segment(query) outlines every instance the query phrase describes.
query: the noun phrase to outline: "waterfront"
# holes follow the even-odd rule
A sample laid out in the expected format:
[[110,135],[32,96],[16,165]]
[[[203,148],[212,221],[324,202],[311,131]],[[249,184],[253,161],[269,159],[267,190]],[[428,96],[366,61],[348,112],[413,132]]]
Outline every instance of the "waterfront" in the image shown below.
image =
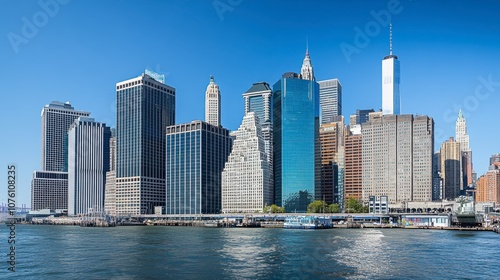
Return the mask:
[[[329,279],[336,278],[359,279],[392,279],[415,278],[423,279],[496,278],[500,270],[497,257],[500,244],[500,235],[490,232],[472,232],[396,229],[333,229],[316,231],[254,228],[139,227],[91,228],[68,226],[18,225],[16,247],[17,262],[15,274],[8,274],[4,264],[0,277],[10,275],[25,279],[215,279],[238,279],[247,278],[270,279]],[[7,250],[6,243],[0,247],[3,252]],[[6,236],[5,229],[0,234]]]

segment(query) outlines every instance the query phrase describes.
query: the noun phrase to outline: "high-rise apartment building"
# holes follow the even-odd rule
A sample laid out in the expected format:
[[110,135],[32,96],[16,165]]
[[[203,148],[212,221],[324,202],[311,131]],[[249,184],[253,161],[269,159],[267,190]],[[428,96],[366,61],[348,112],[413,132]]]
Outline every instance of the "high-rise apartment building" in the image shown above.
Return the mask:
[[319,86],[319,90],[320,114],[320,120],[321,124],[324,124],[333,122],[335,117],[342,115],[342,87],[340,81],[337,79],[328,79],[330,80],[318,81]]
[[370,120],[362,125],[362,172],[363,202],[368,202],[370,196],[387,196],[390,204],[397,204],[412,201],[432,201],[432,171],[434,124],[432,118],[425,116],[401,115],[383,115],[375,113],[370,113]]
[[273,122],[274,156],[275,201],[279,206],[283,206],[287,212],[305,212],[309,203],[313,201],[316,188],[320,188],[320,171],[319,124],[319,86],[314,80],[302,79],[299,74],[289,72],[284,74],[281,79],[273,85]]
[[220,109],[221,105],[221,99],[219,87],[215,82],[213,76],[211,76],[209,85],[207,86],[205,98],[205,121],[210,124],[216,126],[221,126],[221,113]]
[[395,114],[397,115],[401,113],[400,94],[400,63],[397,56],[392,54],[392,23],[390,26],[390,51],[389,55],[385,56],[382,62],[382,108],[383,114]]
[[110,169],[109,157],[109,140],[111,136],[110,128],[103,123],[96,122],[93,118],[79,117],[70,127],[68,133],[68,215],[90,214],[92,212],[100,212],[104,211],[104,203],[106,172]]
[[237,131],[234,132],[235,138],[231,152],[222,173],[222,212],[261,212],[265,206],[273,204],[273,183],[271,179],[271,169],[266,157],[265,145],[258,118],[254,112],[248,112],[244,117],[242,123]]
[[441,177],[443,180],[443,199],[452,200],[459,196],[461,191],[463,190],[462,169],[462,159],[461,146],[459,142],[455,141],[453,137],[449,137],[451,138],[443,143],[442,143],[440,152],[441,162]]
[[476,202],[493,202],[500,205],[500,163],[494,164],[492,169],[488,171],[482,176],[477,180],[476,189]]
[[166,214],[210,214],[221,213],[222,172],[225,164],[231,151],[232,141],[228,130],[220,126],[214,126],[202,121],[195,121],[188,123],[166,127]]
[[116,209],[117,215],[140,214],[153,214],[155,206],[165,206],[165,135],[166,127],[175,123],[175,89],[163,83],[160,79],[149,72],[138,77],[120,82],[116,84],[117,99],[116,150]]

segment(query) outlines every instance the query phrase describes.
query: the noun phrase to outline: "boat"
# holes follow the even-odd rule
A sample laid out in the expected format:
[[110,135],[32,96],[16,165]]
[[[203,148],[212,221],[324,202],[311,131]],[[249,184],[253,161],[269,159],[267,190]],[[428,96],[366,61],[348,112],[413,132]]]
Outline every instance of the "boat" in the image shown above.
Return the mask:
[[319,229],[332,228],[333,226],[331,218],[312,216],[289,216],[285,218],[284,227],[286,229]]

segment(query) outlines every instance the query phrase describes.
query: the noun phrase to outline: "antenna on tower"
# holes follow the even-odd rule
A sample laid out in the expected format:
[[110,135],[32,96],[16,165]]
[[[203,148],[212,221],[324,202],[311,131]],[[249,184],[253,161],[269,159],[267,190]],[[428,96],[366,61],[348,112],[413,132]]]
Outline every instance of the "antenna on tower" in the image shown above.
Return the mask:
[[308,54],[308,35],[306,35],[306,54]]
[[392,22],[390,22],[390,55],[392,55]]

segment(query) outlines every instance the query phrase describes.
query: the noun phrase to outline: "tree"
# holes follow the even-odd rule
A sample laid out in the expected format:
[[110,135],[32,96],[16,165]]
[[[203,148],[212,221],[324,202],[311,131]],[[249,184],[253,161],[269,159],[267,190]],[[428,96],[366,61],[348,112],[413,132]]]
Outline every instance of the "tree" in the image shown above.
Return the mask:
[[307,210],[308,213],[323,213],[327,211],[327,205],[324,201],[320,200],[315,200],[308,205]]
[[280,207],[274,204],[273,205],[264,207],[263,212],[266,213],[284,213],[285,211],[284,207]]
[[339,204],[330,204],[328,207],[329,213],[338,213],[340,212],[340,208]]
[[349,197],[346,203],[346,207],[345,212],[348,213],[364,213],[369,211],[365,211],[367,207],[364,207],[362,203],[358,200],[352,197]]

